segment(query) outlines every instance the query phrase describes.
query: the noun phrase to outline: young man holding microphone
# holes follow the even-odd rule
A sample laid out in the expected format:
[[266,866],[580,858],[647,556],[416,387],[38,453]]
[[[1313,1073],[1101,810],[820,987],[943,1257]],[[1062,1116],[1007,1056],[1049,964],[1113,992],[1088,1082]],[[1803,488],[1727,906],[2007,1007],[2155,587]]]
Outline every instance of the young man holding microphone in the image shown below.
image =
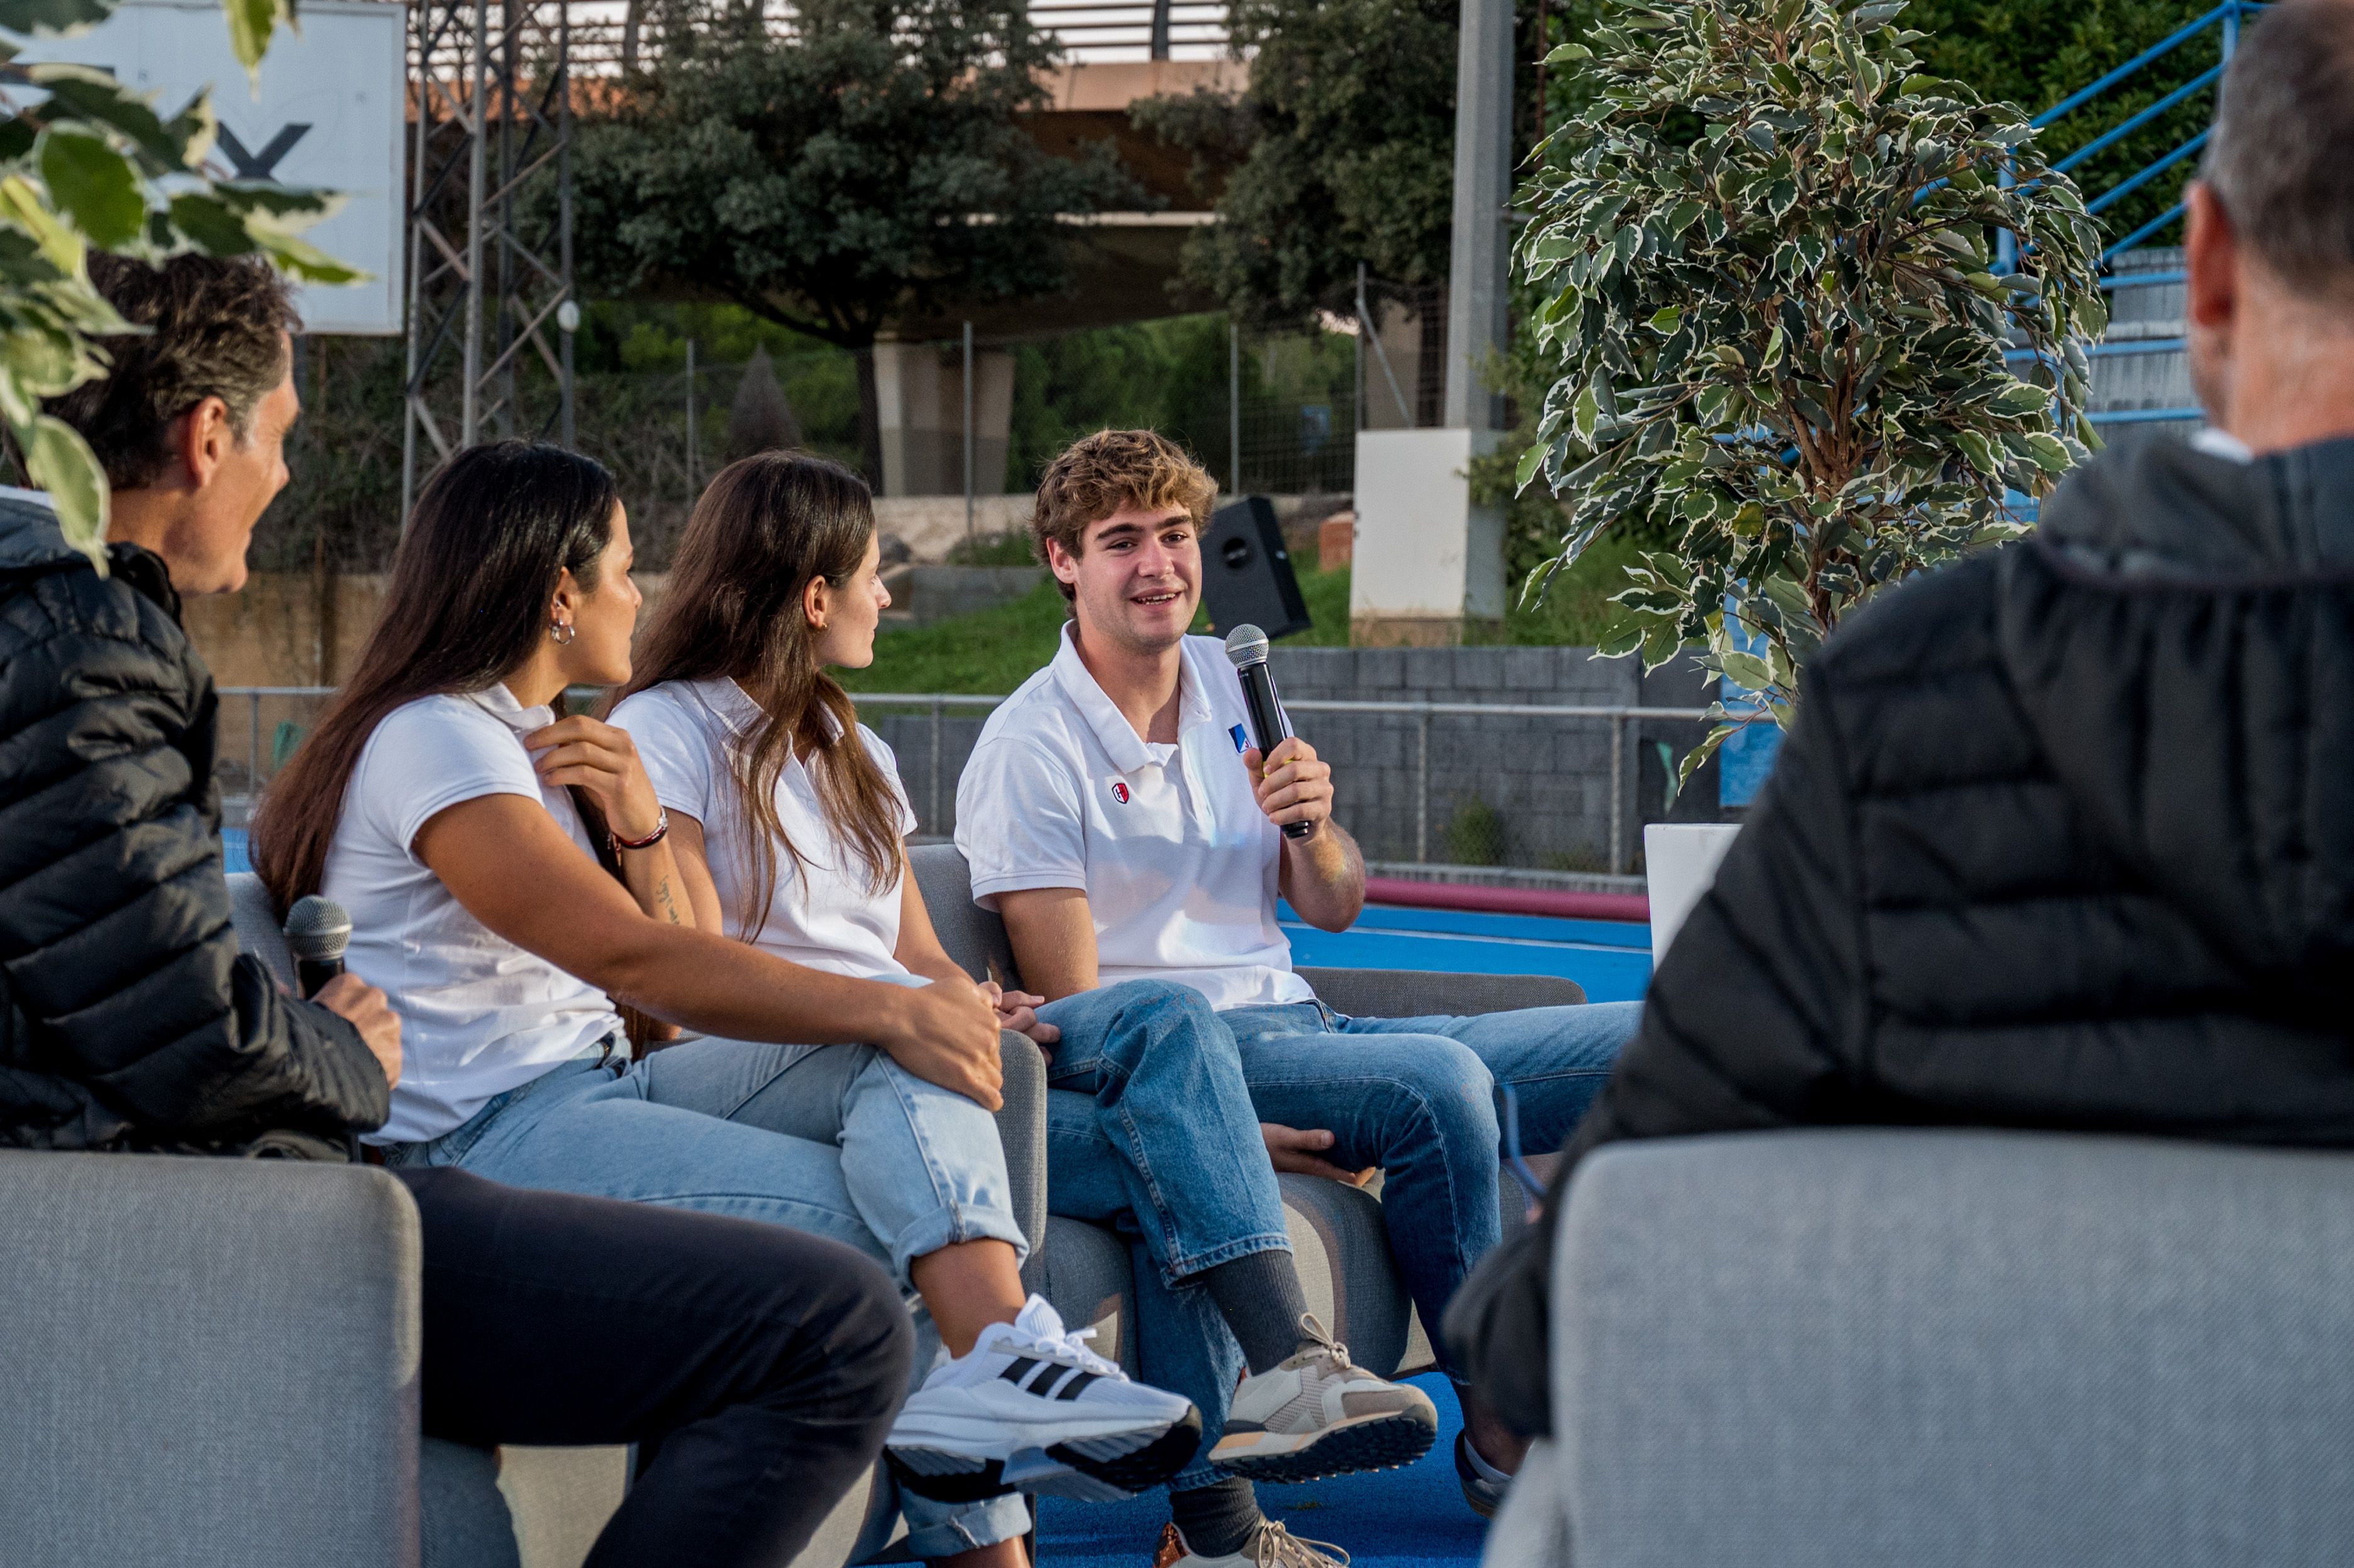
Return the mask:
[[[1286,1252],[1277,1170],[1360,1183],[1384,1171],[1384,1213],[1401,1270],[1426,1325],[1499,1234],[1497,1084],[1512,1085],[1532,1147],[1557,1147],[1596,1093],[1639,1016],[1637,1003],[1539,1009],[1473,1018],[1351,1019],[1331,1012],[1295,971],[1275,914],[1278,896],[1320,928],[1345,929],[1363,906],[1364,861],[1333,813],[1332,769],[1298,736],[1264,756],[1252,745],[1236,672],[1215,640],[1185,636],[1200,600],[1202,530],[1215,485],[1179,448],[1150,431],[1104,431],[1076,443],[1046,471],[1033,526],[1043,556],[1073,606],[1057,656],[992,715],[960,782],[957,842],[971,866],[974,898],[1003,917],[1026,988],[1054,999],[1039,1014],[1064,1030],[1050,1069],[1050,1209],[1078,1219],[1116,1219],[1120,1195],[1148,1242],[1216,1228],[1233,1257]],[[1277,1563],[1314,1568],[1331,1561],[1258,1517],[1246,1478],[1288,1479],[1281,1454],[1319,1391],[1290,1367],[1301,1355],[1296,1276],[1270,1267],[1259,1293],[1264,1330],[1225,1312],[1230,1341],[1170,1246],[1138,1269],[1145,1375],[1195,1400],[1216,1443],[1172,1484],[1178,1516],[1163,1547],[1163,1564]],[[1144,1051],[1073,1022],[1098,987],[1148,979],[1187,988],[1206,1000],[1218,1027],[1189,1032],[1187,1051]],[[1519,1457],[1513,1439],[1475,1414],[1456,1461],[1474,1507],[1492,1508]],[[1266,1159],[1204,1157],[1205,1127],[1227,1143],[1255,1121]],[[1225,1226],[1208,1226],[1187,1206],[1226,1213]]]

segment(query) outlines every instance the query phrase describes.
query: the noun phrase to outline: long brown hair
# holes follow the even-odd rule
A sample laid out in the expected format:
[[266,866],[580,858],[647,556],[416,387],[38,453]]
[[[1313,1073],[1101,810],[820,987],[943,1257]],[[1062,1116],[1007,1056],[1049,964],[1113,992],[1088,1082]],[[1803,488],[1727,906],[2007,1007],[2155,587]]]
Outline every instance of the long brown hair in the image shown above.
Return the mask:
[[795,753],[809,768],[825,820],[864,871],[867,892],[879,895],[896,884],[903,870],[898,809],[892,785],[856,734],[854,705],[816,658],[814,631],[803,610],[804,589],[817,577],[840,589],[862,567],[875,529],[870,490],[856,475],[825,459],[775,451],[737,461],[719,472],[697,502],[679,546],[660,609],[643,631],[624,697],[665,682],[733,678],[761,709],[765,718],[748,744],[726,748],[737,818],[756,839],[737,919],[745,940],[756,940],[774,904],[779,845],[800,872],[809,860],[785,832],[774,801],[778,781]]
[[253,863],[281,914],[301,897],[318,891],[352,773],[377,725],[398,706],[426,695],[484,691],[518,668],[546,633],[550,602],[566,570],[584,591],[593,591],[619,499],[612,477],[600,464],[552,445],[510,440],[465,450],[453,456],[424,486],[392,567],[383,609],[355,666],[314,732],[268,787],[252,825]]

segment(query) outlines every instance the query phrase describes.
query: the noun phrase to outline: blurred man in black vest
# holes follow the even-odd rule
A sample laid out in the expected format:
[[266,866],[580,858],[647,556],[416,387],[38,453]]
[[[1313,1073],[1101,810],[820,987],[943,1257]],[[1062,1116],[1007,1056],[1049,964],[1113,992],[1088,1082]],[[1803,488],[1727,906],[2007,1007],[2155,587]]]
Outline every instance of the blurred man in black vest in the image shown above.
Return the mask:
[[1485,1393],[1525,1433],[1547,1430],[1544,1298],[1552,1232],[1575,1160],[1612,1140],[1811,1124],[1956,1125],[2084,1129],[2291,1145],[2354,1145],[2354,1061],[2345,982],[2354,972],[2354,0],[2286,0],[2257,19],[2222,80],[2221,114],[2188,201],[2186,318],[2194,377],[2211,426],[2190,442],[2157,441],[2104,456],[2062,486],[2031,538],[1912,583],[1849,622],[1808,668],[1803,708],[1766,796],[1656,976],[1640,1031],[1573,1140],[1543,1226],[1495,1255],[1458,1297],[1447,1326]]
[[[347,1158],[351,1134],[380,1127],[401,1065],[398,1023],[381,992],[346,975],[308,1002],[282,995],[231,928],[213,770],[217,699],[211,677],[178,625],[181,596],[237,590],[254,525],[288,479],[281,446],[299,413],[289,334],[296,321],[282,281],[260,261],[178,257],[159,267],[93,255],[91,279],[124,317],[152,332],[108,340],[111,374],[52,404],[100,457],[112,492],[106,576],[67,543],[43,493],[0,491],[0,1147]],[[424,1428],[469,1444],[642,1444],[654,1453],[588,1559],[594,1564],[782,1564],[878,1454],[907,1376],[913,1333],[894,1286],[851,1249],[779,1227],[644,1205],[505,1189],[455,1170],[400,1171],[424,1222]]]

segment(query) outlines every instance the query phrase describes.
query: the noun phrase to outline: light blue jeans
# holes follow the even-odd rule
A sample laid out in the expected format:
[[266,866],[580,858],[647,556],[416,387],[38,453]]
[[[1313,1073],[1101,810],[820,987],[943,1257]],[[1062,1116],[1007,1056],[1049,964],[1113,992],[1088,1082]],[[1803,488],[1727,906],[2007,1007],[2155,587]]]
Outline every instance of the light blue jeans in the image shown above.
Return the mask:
[[[1344,1017],[1316,1002],[1212,1012],[1198,991],[1168,982],[1137,980],[1074,995],[1039,1011],[1063,1032],[1049,1064],[1049,1211],[1058,1215],[1113,1224],[1131,1244],[1143,1380],[1193,1399],[1204,1415],[1204,1455],[1217,1439],[1244,1358],[1207,1292],[1192,1276],[1252,1252],[1288,1247],[1278,1189],[1259,1133],[1259,1121],[1334,1132],[1329,1160],[1345,1169],[1384,1168],[1383,1216],[1401,1274],[1432,1338],[1446,1303],[1479,1257],[1500,1239],[1498,1086],[1513,1086],[1526,1152],[1558,1150],[1598,1091],[1640,1018],[1638,1002],[1394,1020]],[[1209,1484],[1221,1476],[1200,1458],[1170,1483],[1178,1491]]]
[[[585,1056],[493,1098],[465,1124],[432,1141],[387,1147],[388,1165],[451,1165],[513,1186],[664,1204],[776,1224],[843,1242],[887,1265],[907,1289],[909,1262],[952,1243],[997,1238],[1025,1255],[1029,1246],[1012,1212],[1010,1182],[994,1119],[976,1102],[912,1075],[875,1047],[776,1045],[708,1039],[674,1045],[635,1064]],[[1031,1527],[1026,1504],[1013,1494],[971,1504],[946,1504],[902,1493],[911,1551],[928,1560],[1020,1537]],[[941,1347],[929,1314],[917,1305],[916,1382],[928,1375]]]

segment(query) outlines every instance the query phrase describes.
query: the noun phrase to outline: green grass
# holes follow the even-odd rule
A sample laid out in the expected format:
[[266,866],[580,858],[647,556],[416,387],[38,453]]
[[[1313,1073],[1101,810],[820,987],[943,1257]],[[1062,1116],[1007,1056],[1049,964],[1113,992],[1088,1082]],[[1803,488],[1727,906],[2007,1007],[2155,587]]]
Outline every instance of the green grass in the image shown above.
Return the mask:
[[[1059,591],[1049,580],[1021,599],[928,626],[885,632],[877,639],[875,662],[866,670],[840,672],[845,687],[854,692],[1006,694],[1053,658],[1066,610]],[[1480,636],[1474,641],[1521,645],[1588,645],[1597,641],[1609,616],[1606,597],[1623,584],[1620,570],[1633,549],[1605,538],[1553,585],[1545,603],[1532,609],[1511,608],[1500,635]],[[1348,643],[1350,572],[1301,570],[1298,580],[1313,624],[1310,630],[1285,640],[1287,645],[1344,646]],[[1199,618],[1193,630],[1206,629]]]

